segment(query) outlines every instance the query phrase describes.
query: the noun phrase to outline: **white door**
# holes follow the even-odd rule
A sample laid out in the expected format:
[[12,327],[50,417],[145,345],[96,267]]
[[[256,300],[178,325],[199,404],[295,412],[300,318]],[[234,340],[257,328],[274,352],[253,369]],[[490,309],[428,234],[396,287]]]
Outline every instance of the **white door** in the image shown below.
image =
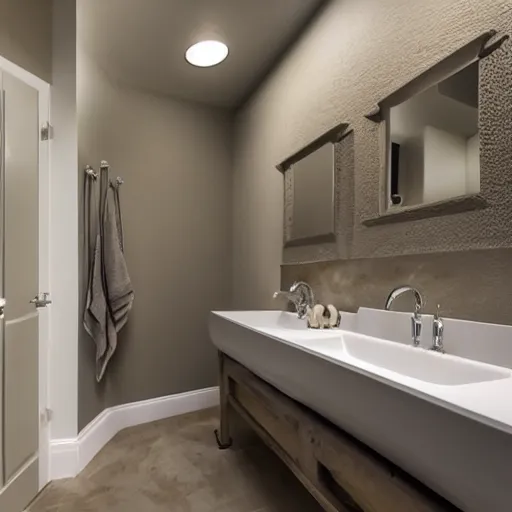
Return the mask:
[[41,427],[40,422],[40,393],[39,384],[40,348],[39,337],[40,311],[31,300],[41,292],[39,274],[40,228],[39,224],[40,134],[40,94],[38,90],[10,73],[0,70],[1,115],[0,120],[1,141],[0,148],[0,298],[5,300],[4,314],[0,321],[0,512],[22,512],[40,490],[39,468]]

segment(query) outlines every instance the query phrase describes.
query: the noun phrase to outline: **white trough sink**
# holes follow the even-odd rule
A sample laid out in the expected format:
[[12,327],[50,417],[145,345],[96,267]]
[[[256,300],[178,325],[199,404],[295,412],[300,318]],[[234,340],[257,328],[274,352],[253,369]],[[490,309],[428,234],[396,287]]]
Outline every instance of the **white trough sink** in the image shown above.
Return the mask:
[[[273,311],[233,312],[211,313],[210,332],[213,343],[222,351],[286,394],[308,406],[386,457],[466,512],[510,512],[512,500],[512,369],[487,362],[512,360],[512,328],[451,320],[445,322],[445,346],[469,355],[473,360],[448,354],[441,354],[410,346],[407,342],[410,315],[394,313],[392,322],[380,311],[364,310],[362,315],[342,314],[342,325],[352,330],[311,331],[293,314]],[[399,332],[400,339],[390,342],[390,332]],[[374,337],[380,324],[383,330],[382,339]],[[424,333],[432,331],[424,326],[423,347],[429,342]],[[361,334],[371,329],[373,337]],[[463,340],[453,341],[460,332]],[[394,327],[386,332],[386,325]]]
[[511,374],[510,370],[486,364],[479,363],[461,358],[404,345],[393,342],[356,334],[347,333],[342,336],[344,348],[349,356],[384,369],[392,371],[404,376],[420,380],[428,383],[452,386],[490,381],[509,378]]

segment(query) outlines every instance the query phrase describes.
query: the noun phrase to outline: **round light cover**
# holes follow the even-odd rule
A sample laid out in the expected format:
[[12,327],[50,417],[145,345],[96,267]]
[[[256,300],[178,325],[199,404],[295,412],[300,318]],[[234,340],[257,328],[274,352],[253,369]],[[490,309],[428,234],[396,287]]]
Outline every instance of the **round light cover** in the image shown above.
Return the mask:
[[198,67],[210,67],[218,64],[225,60],[229,52],[228,48],[223,42],[212,40],[204,40],[206,41],[201,41],[189,47],[185,54],[186,60],[191,64]]

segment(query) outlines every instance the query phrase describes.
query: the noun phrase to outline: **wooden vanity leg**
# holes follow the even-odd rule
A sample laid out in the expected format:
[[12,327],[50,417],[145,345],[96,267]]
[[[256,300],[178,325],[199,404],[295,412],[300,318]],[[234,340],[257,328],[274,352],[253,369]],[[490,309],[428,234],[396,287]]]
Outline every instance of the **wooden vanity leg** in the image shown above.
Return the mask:
[[230,436],[229,415],[229,402],[228,398],[229,394],[229,387],[228,376],[224,367],[225,357],[223,353],[219,351],[218,355],[219,361],[219,379],[220,401],[220,429],[214,431],[219,449],[225,449],[230,448],[232,444],[232,440]]

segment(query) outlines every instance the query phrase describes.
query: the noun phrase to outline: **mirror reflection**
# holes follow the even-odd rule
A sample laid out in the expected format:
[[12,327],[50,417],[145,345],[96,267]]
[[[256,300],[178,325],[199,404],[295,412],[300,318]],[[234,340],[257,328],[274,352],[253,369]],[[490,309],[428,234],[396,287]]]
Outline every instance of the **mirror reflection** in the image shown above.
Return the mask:
[[478,99],[479,71],[477,61],[446,79],[389,110],[388,121],[389,144],[388,203],[393,208],[431,203],[469,194],[474,194],[480,192],[480,160],[478,118]]
[[292,240],[314,239],[323,235],[328,235],[334,233],[334,145],[330,142],[325,144],[292,166],[294,188],[293,199],[293,219],[291,235]]

